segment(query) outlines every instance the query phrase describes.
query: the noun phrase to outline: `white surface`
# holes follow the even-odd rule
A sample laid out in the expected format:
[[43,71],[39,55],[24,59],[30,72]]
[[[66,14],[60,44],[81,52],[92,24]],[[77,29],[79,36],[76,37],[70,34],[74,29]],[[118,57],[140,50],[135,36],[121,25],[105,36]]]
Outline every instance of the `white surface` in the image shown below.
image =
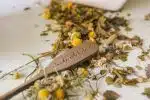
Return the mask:
[[[25,12],[24,13],[23,8],[26,6],[31,6],[31,1],[29,0],[3,0],[5,1],[0,3],[0,16],[1,14],[0,21],[0,70],[7,71],[11,70],[29,61],[28,57],[25,57],[20,54],[25,53],[35,54],[40,52],[49,50],[50,48],[50,44],[55,38],[55,36],[51,35],[50,36],[50,42],[46,42],[42,41],[45,40],[39,36],[40,32],[44,29],[44,23],[46,23],[43,19],[38,16],[42,11],[40,7],[35,7],[35,3],[33,9]],[[150,44],[150,21],[144,21],[144,15],[150,12],[150,0],[129,0],[125,7],[125,12],[124,10],[123,15],[127,15],[126,14],[131,12],[131,17],[129,17],[133,31],[128,34],[137,34],[141,36],[144,40],[145,42],[145,46],[149,46],[147,45]],[[121,94],[121,98],[118,100],[148,100],[148,98],[144,96],[141,95],[141,92],[143,92],[144,87],[150,87],[150,83],[139,84],[138,87],[131,87],[125,86],[122,88],[114,88],[114,86],[108,86],[104,83],[102,81],[98,84],[100,85],[100,89],[102,92],[107,89],[111,89]],[[17,86],[23,82],[23,78],[19,80],[13,80],[10,78],[6,80],[0,80],[0,94],[4,93]],[[137,61],[135,57],[138,52],[137,50],[131,54],[127,63],[120,63],[123,65],[136,65]],[[32,70],[32,68],[27,68],[22,72],[26,74]],[[14,100],[21,100],[21,95],[18,99],[14,97]],[[39,26],[40,27],[34,28],[35,24]],[[9,5],[15,5],[15,7],[11,6]],[[146,63],[150,63],[149,61]],[[18,3],[16,4],[13,3]]]
[[109,0],[67,0],[69,1],[73,1],[74,2],[83,4],[95,7],[100,8],[102,8],[106,10],[110,10],[114,11],[118,10],[125,4],[127,0],[113,0],[113,2]]

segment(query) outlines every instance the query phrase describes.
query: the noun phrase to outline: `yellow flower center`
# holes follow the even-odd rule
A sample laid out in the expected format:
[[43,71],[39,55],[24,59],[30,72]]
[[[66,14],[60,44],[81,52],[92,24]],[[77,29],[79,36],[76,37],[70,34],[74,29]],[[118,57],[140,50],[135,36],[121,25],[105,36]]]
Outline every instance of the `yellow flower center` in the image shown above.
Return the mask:
[[72,43],[73,46],[77,46],[81,44],[82,44],[82,40],[78,38],[74,38],[71,43]]
[[38,93],[39,100],[47,100],[50,93],[49,92],[47,89],[41,89]]
[[64,90],[60,88],[59,88],[55,91],[55,93],[57,100],[64,100],[64,95],[65,97]]

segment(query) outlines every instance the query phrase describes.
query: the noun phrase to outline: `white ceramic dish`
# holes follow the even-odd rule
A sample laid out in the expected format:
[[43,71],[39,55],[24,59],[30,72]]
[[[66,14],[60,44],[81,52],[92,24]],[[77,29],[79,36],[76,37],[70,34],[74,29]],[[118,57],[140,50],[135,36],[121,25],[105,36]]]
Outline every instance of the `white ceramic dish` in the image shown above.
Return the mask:
[[[43,29],[45,24],[48,22],[42,19],[42,18],[38,16],[42,11],[42,8],[35,5],[35,1],[26,0],[4,0],[6,1],[1,1],[0,6],[0,69],[4,72],[10,71],[11,70],[25,63],[31,59],[20,54],[25,53],[36,54],[40,52],[49,50],[50,48],[50,44],[55,40],[56,36],[57,35],[53,34],[49,35],[46,39],[50,39],[50,41],[45,43],[45,39],[40,37],[40,33]],[[125,9],[122,14],[123,15],[127,15],[127,13],[131,13],[131,15],[129,18],[133,31],[128,34],[135,34],[139,35],[144,39],[145,43],[145,48],[146,46],[147,48],[150,43],[150,21],[145,21],[144,19],[144,15],[148,13],[150,13],[150,0],[129,0],[124,9]],[[139,87],[129,87],[125,86],[122,88],[115,88],[112,86],[107,86],[105,83],[101,82],[100,84],[99,82],[100,88],[102,92],[107,89],[111,89],[121,94],[121,98],[118,100],[148,100],[148,98],[144,96],[141,95],[141,92],[143,92],[144,87],[150,87],[150,83],[139,84]],[[2,94],[17,86],[23,82],[24,78],[18,80],[14,80],[8,77],[8,79],[6,80],[0,80],[0,94]],[[133,66],[137,64],[137,62],[135,58],[136,54],[139,54],[138,50],[136,50],[132,52],[132,53],[129,57],[129,61],[125,63],[121,63],[119,64],[125,65],[129,65]],[[22,71],[26,76],[31,70],[32,72],[33,67],[29,67]],[[28,7],[28,6],[32,6],[31,10],[27,11],[23,11],[23,8]],[[12,99],[14,100],[22,100],[22,96],[20,95],[14,98]],[[146,62],[144,65],[148,64],[150,62]]]

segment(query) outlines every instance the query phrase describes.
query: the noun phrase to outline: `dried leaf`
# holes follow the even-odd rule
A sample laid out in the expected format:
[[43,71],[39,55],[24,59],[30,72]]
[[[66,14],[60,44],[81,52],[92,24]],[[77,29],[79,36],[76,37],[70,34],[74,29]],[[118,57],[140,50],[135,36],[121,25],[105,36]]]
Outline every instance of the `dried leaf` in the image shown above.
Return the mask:
[[105,100],[116,100],[121,96],[119,94],[111,90],[107,90],[103,93],[104,99]]
[[123,53],[118,55],[114,58],[117,60],[119,59],[124,62],[127,61],[128,55],[128,53]]
[[30,7],[26,7],[25,9],[24,7],[24,11],[25,11],[32,9]]
[[105,82],[109,85],[110,85],[114,83],[114,79],[112,77],[108,76],[107,78],[106,76]]
[[145,56],[143,55],[139,55],[138,57],[141,61],[145,61]]
[[139,83],[137,79],[135,78],[133,79],[126,79],[124,82],[125,85],[129,85],[134,86],[138,83]]
[[137,65],[135,66],[138,70],[142,70],[143,68],[141,66]]
[[48,34],[49,33],[42,31],[44,32],[41,32],[40,36],[47,36]]
[[100,73],[102,75],[106,74],[107,70],[101,70]]
[[145,20],[150,20],[150,13],[149,13],[143,17],[145,17]]
[[150,98],[150,88],[145,88],[143,93],[141,94],[148,96],[146,97]]

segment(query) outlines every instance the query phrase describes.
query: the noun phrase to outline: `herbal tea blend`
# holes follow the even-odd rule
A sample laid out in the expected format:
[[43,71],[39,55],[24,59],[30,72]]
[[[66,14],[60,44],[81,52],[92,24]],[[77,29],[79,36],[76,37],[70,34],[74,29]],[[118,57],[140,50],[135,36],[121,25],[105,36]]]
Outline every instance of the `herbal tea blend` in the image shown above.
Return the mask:
[[[45,52],[40,54],[40,57],[36,58],[30,55],[26,55],[34,60],[30,62],[35,62],[37,66],[36,70],[39,70],[39,64],[40,58],[49,56],[53,58],[60,55],[68,49],[78,46],[85,41],[89,41],[94,42],[99,45],[99,50],[97,54],[86,61],[74,67],[74,68],[59,72],[58,73],[57,69],[55,74],[48,76],[46,74],[44,78],[35,82],[33,86],[23,92],[23,94],[26,99],[37,100],[73,100],[71,99],[80,100],[96,100],[103,100],[98,98],[101,97],[105,100],[116,100],[122,96],[118,93],[116,91],[108,90],[103,91],[99,86],[99,83],[103,81],[108,85],[115,86],[113,87],[120,88],[123,86],[137,86],[138,83],[148,82],[150,70],[149,69],[149,65],[145,71],[146,76],[140,76],[137,74],[137,70],[145,70],[139,64],[134,67],[126,66],[120,66],[115,63],[116,59],[122,62],[126,62],[128,59],[128,55],[132,49],[138,48],[142,50],[142,54],[137,57],[138,60],[143,61],[149,58],[149,52],[150,50],[144,51],[142,47],[144,41],[140,37],[136,36],[130,37],[127,35],[122,33],[121,28],[127,31],[131,31],[130,25],[129,21],[125,18],[118,15],[112,16],[107,16],[108,11],[96,8],[89,7],[84,5],[72,3],[73,2],[67,2],[56,0],[52,0],[51,4],[43,11],[42,17],[47,20],[52,20],[56,23],[45,24],[45,29],[41,32],[40,36],[45,36],[49,35],[49,31],[59,34],[57,40],[53,43],[52,47],[53,47],[51,51]],[[149,88],[144,90],[140,93],[149,97]],[[15,71],[15,77],[16,79],[20,78],[20,73]]]

